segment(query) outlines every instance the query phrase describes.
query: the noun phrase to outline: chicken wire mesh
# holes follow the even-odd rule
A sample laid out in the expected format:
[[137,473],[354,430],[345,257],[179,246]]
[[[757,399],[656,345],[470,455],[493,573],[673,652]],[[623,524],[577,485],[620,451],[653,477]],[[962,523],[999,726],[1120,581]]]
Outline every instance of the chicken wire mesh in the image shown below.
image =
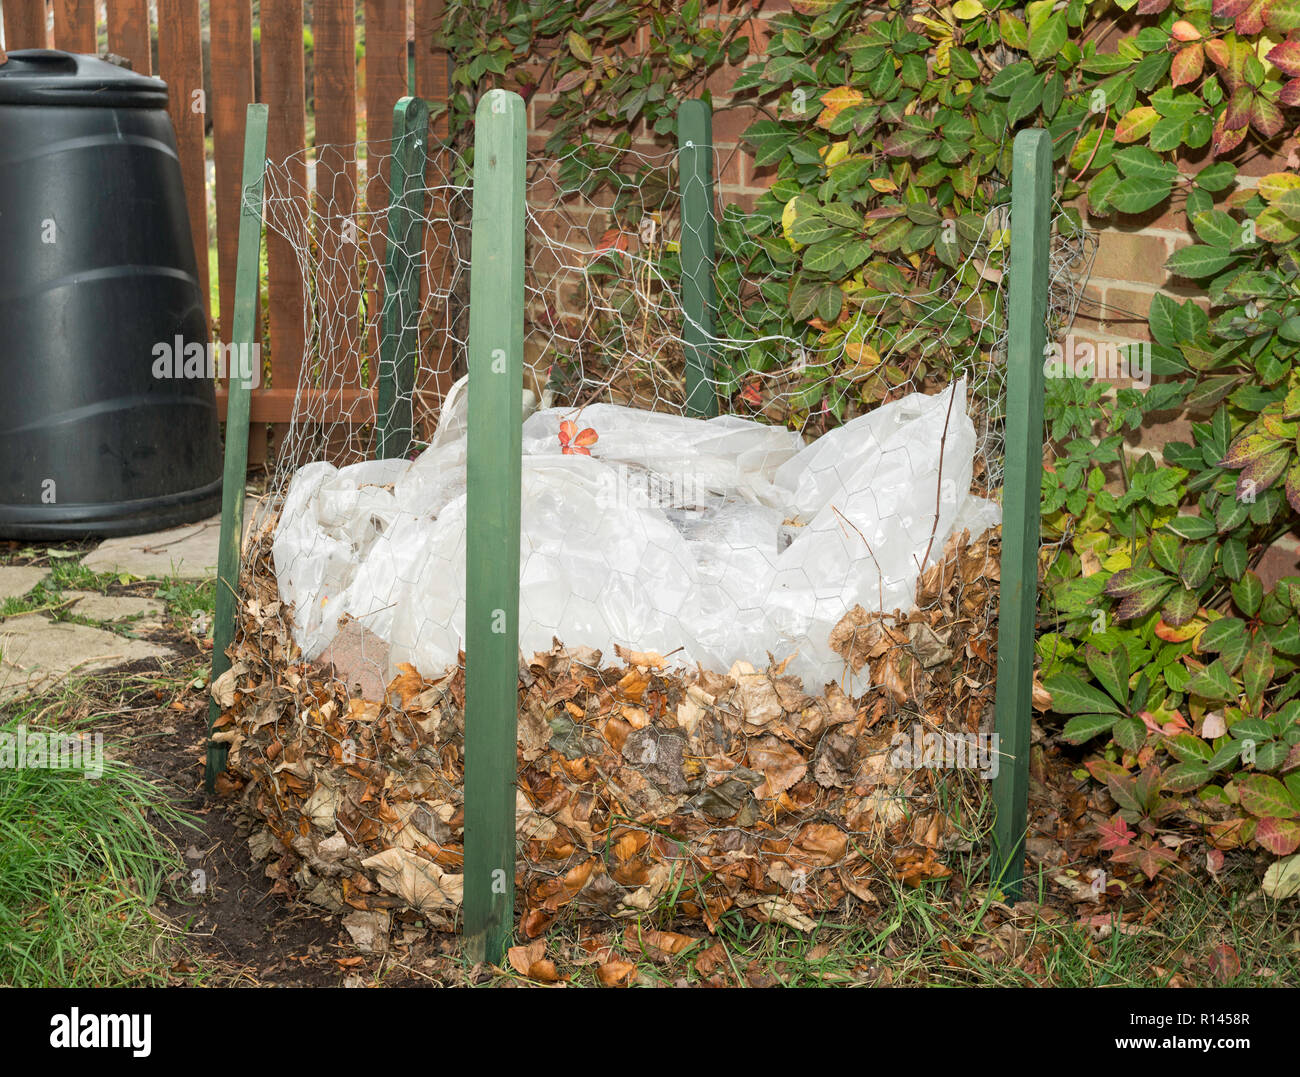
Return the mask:
[[[979,847],[986,804],[980,782],[999,767],[992,717],[999,565],[996,500],[1001,477],[1007,207],[953,227],[961,261],[928,281],[911,258],[848,287],[838,313],[793,319],[778,244],[789,244],[778,213],[725,206],[708,221],[682,220],[677,153],[588,146],[563,158],[529,158],[527,179],[524,445],[517,824],[523,933],[539,934],[563,911],[698,917],[711,926],[733,912],[807,928],[818,916],[872,906],[884,886],[945,876],[945,854]],[[412,459],[374,460],[374,384],[387,331],[375,281],[385,245],[383,216],[336,212],[338,174],[300,160],[271,164],[264,185],[267,228],[293,245],[304,284],[304,355],[294,414],[246,545],[232,670],[214,686],[233,777],[264,824],[253,845],[286,890],[333,909],[454,924],[462,898],[466,367],[471,198],[465,161],[444,148],[426,172],[421,303],[398,320],[419,333]],[[708,389],[725,413],[712,421],[688,416],[687,318],[681,300],[683,236],[702,227],[717,234],[716,322],[694,327],[709,343]],[[1090,235],[1065,226],[1053,229],[1048,338],[1072,320],[1095,247]],[[373,142],[362,175],[384,169]]]

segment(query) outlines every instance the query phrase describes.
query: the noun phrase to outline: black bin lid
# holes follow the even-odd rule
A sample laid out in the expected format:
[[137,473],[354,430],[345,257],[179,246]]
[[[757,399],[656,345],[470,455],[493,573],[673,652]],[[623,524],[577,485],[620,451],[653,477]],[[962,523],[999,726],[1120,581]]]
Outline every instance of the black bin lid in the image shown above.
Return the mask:
[[80,55],[56,50],[31,49],[8,52],[8,61],[0,65],[0,105],[55,106],[61,107],[74,106],[114,108],[166,108],[168,103],[167,88],[163,81],[138,74],[88,55]]

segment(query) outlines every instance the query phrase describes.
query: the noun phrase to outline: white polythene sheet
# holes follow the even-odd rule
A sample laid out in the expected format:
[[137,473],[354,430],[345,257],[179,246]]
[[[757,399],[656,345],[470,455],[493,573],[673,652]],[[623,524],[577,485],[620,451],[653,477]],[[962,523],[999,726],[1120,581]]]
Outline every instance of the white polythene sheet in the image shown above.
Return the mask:
[[[614,645],[671,655],[670,662],[726,670],[738,659],[764,664],[768,655],[793,657],[787,669],[812,689],[847,676],[842,661],[828,647],[829,632],[851,607],[909,610],[926,551],[934,564],[951,532],[968,528],[975,537],[1000,520],[997,505],[969,494],[976,435],[966,410],[964,381],[934,396],[915,394],[883,406],[806,445],[792,432],[730,415],[703,421],[606,404],[534,412],[523,425],[519,644],[525,654],[550,648],[553,638],[612,654]],[[346,614],[388,643],[390,672],[406,661],[433,677],[455,662],[465,635],[465,393],[460,393],[430,447],[417,460],[367,462],[338,470],[323,462],[304,466],[292,479],[274,537],[273,556],[281,597],[294,606],[294,636],[309,660],[326,650]],[[588,456],[563,454],[558,431],[566,418],[598,434]],[[781,549],[781,531],[794,539]]]

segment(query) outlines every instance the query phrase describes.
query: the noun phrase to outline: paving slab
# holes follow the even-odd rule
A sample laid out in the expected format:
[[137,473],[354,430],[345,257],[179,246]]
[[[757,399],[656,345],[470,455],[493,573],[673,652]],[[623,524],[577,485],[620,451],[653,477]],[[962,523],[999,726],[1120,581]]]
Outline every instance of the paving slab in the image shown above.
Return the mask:
[[216,576],[220,530],[220,516],[215,516],[206,520],[162,531],[133,536],[107,539],[83,558],[82,565],[97,573],[127,573],[139,578],[167,578],[203,579]]
[[[177,578],[198,580],[216,577],[220,532],[220,515],[164,531],[104,540],[83,558],[81,564],[97,573],[127,573],[140,578]],[[255,520],[261,499],[251,492],[246,494],[244,517],[244,533],[246,538]]]
[[54,622],[41,614],[8,618],[0,624],[0,702],[52,688],[71,673],[82,674],[106,670],[145,659],[170,657],[173,653],[169,648],[141,640],[124,638],[104,630],[67,622]]
[[166,605],[158,599],[134,596],[111,596],[93,592],[73,591],[64,593],[64,600],[75,599],[75,604],[68,609],[74,615],[101,622],[111,622],[124,619],[141,617],[150,622],[160,622]]
[[42,579],[49,574],[50,569],[46,567],[12,566],[0,566],[0,605],[9,599],[24,596]]

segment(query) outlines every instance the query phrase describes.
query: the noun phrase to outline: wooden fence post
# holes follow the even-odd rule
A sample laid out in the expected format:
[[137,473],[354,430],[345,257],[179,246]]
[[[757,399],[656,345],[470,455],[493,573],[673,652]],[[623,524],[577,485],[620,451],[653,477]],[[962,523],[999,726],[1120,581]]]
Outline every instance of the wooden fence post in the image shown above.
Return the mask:
[[387,236],[377,401],[379,434],[378,459],[405,457],[409,451],[412,439],[414,385],[419,346],[420,295],[424,249],[425,177],[429,118],[427,104],[419,97],[403,97],[395,107],[387,220]]
[[[226,427],[221,526],[215,601],[213,658],[209,687],[232,665],[226,652],[233,639],[236,625],[248,453],[251,383],[238,375],[240,371],[230,370]],[[247,356],[255,378],[260,376],[260,347],[257,324],[259,271],[268,115],[267,105],[251,103],[247,108],[237,268],[229,355]],[[227,748],[208,740],[204,788],[214,792],[216,776],[225,768]],[[209,694],[209,738],[221,709]]]
[[995,721],[1000,765],[992,787],[995,814],[992,880],[1012,901],[1021,898],[1027,814],[1042,469],[1045,347],[1052,189],[1052,153],[1049,132],[1031,128],[1016,135],[1013,151],[1006,405],[1003,516]]
[[710,106],[700,99],[681,102],[678,111],[678,159],[681,220],[680,252],[682,272],[681,299],[684,318],[683,333],[686,362],[686,405],[689,415],[710,417],[718,414],[711,341],[715,334],[716,295],[714,282],[715,244],[712,119]]
[[525,106],[519,94],[493,89],[480,101],[476,114],[470,292],[466,569],[465,822],[464,939],[469,958],[500,963],[512,932],[516,851],[515,826],[523,358],[525,167]]

